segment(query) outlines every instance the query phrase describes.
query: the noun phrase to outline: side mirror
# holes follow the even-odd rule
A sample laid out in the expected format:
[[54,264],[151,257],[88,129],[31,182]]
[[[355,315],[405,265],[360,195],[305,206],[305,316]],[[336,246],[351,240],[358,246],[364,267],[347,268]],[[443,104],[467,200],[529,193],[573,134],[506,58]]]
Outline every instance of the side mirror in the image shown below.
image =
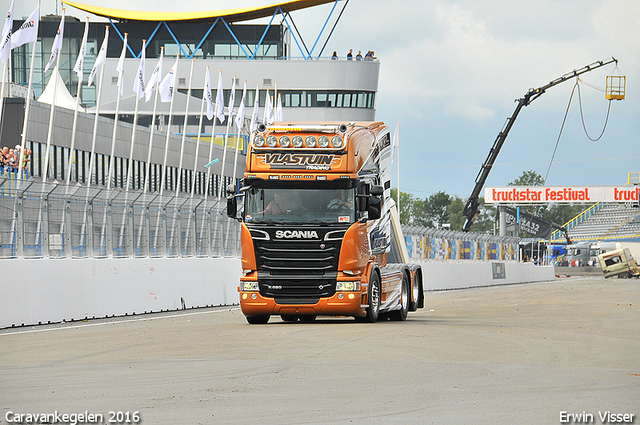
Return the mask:
[[233,218],[235,219],[237,215],[237,198],[233,195],[227,198],[227,213],[228,217]]
[[381,216],[383,201],[381,197],[384,193],[384,189],[380,186],[373,186],[370,191],[371,196],[369,197],[367,209],[368,213],[368,219],[372,220],[379,219]]
[[227,197],[227,215],[231,218],[236,218],[237,214],[237,199],[235,195],[236,191],[236,187],[235,184],[229,184],[226,189]]
[[381,186],[373,186],[370,191],[371,195],[374,196],[379,197],[383,195],[384,191],[383,187]]

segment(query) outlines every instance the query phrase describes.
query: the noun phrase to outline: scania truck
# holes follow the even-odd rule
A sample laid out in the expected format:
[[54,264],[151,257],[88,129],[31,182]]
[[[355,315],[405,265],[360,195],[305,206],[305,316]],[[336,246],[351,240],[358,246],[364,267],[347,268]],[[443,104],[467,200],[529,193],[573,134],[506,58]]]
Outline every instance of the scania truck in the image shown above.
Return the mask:
[[375,322],[380,318],[405,321],[408,313],[424,306],[422,271],[418,264],[408,264],[408,256],[394,203],[390,195],[390,179],[391,143],[389,128],[383,122],[364,122],[278,123],[268,126],[262,125],[253,133],[247,150],[246,169],[239,189],[232,185],[227,188],[227,215],[241,222],[242,268],[239,290],[241,310],[250,324],[266,324],[272,315],[280,315],[285,322],[312,321],[318,316],[348,316],[360,321]]

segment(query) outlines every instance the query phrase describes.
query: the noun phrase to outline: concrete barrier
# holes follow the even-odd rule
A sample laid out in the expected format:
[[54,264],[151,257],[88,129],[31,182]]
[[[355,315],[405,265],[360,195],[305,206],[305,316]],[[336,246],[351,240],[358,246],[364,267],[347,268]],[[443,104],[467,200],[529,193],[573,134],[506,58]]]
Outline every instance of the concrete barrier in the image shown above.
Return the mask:
[[[211,306],[237,305],[238,301],[237,288],[241,274],[241,264],[238,258],[146,258],[142,259],[24,259],[6,260],[7,272],[0,283],[0,328],[126,315]],[[420,263],[423,268],[424,290],[456,289],[485,286],[546,281],[555,279],[554,267],[512,262],[459,262],[425,261]]]
[[209,306],[238,304],[237,288],[241,274],[240,260],[236,258],[146,258],[142,259],[40,259],[36,260],[24,259],[6,260],[4,277],[0,282],[0,328],[27,325],[126,315]]
[[537,282],[555,280],[554,266],[537,266],[532,263],[506,262],[461,262],[424,261],[420,263],[423,270],[423,286],[425,291],[432,290],[457,289],[495,285]]
[[559,266],[555,267],[555,275],[557,276],[603,276],[602,268],[598,267],[574,267]]

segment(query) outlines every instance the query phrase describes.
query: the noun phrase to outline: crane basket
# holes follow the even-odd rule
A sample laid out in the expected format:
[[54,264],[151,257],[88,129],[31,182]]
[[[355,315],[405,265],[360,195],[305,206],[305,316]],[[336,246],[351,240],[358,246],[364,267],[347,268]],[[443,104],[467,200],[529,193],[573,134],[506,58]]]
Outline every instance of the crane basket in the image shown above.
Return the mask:
[[621,100],[625,99],[626,76],[622,75],[616,65],[614,72],[618,71],[618,75],[610,75],[606,77],[606,100]]

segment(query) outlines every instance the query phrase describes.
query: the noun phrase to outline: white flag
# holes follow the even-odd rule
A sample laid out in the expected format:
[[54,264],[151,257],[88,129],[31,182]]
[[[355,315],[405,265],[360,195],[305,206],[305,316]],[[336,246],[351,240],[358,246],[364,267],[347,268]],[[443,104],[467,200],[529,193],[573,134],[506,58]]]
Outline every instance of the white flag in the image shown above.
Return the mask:
[[391,163],[395,162],[394,161],[394,157],[395,151],[398,146],[399,140],[399,121],[398,121],[395,129],[392,141],[391,150]]
[[109,29],[108,25],[105,29],[105,36],[91,71],[88,80],[87,86],[91,86],[92,83],[99,67],[104,64],[106,57],[106,52],[108,44]]
[[273,103],[269,94],[268,88],[267,91],[265,106],[265,123],[268,125],[273,124],[275,121],[275,117],[273,107]]
[[245,79],[244,84],[242,98],[238,111],[236,118],[236,125],[238,129],[242,129],[244,122],[245,107],[246,89],[246,81]]
[[148,102],[151,98],[153,91],[155,87],[159,82],[162,74],[162,68],[163,60],[164,48],[162,48],[160,57],[156,66],[153,71],[149,80],[146,87],[145,96],[145,101]]
[[32,13],[23,23],[18,30],[14,32],[11,36],[11,49],[14,49],[27,43],[35,42],[37,41],[39,18],[39,5]]
[[3,30],[2,35],[2,39],[0,45],[0,58],[4,63],[8,60],[11,50],[11,39],[13,28],[13,12],[15,0],[12,1]]
[[281,98],[281,94],[279,93],[278,92],[277,107],[277,121],[283,121],[283,115]]
[[[228,108],[228,116],[229,120],[232,120],[233,113],[235,100],[236,77],[235,75],[234,75],[232,82],[231,90],[229,99]],[[230,125],[231,123],[233,121],[230,121]]]
[[258,119],[259,105],[259,85],[257,85],[256,88],[256,92],[255,96],[254,107],[252,113],[250,128],[250,132],[256,131],[258,123],[257,121]]
[[120,89],[120,95],[124,95],[123,77],[124,79],[124,61],[126,56],[127,42],[127,34],[125,33],[122,50],[116,69],[118,73],[117,87]]
[[206,70],[204,90],[203,96],[204,96],[207,106],[206,115],[209,120],[213,119],[214,115],[214,108],[211,87],[209,68],[207,64]]
[[53,42],[51,54],[48,62],[43,72],[47,72],[50,67],[51,67],[57,56],[58,52],[62,47],[63,36],[64,30],[65,10],[63,7],[63,12],[60,23]]
[[88,17],[85,26],[84,33],[81,44],[80,50],[75,64],[73,70],[77,74],[79,83],[83,82],[83,73],[84,61],[86,54],[87,41],[88,33],[89,22]]
[[143,41],[140,64],[139,65],[134,82],[133,90],[137,95],[138,99],[142,98],[145,94],[146,89],[145,74],[145,41]]
[[177,71],[179,56],[177,56],[174,64],[167,75],[164,78],[160,84],[158,89],[161,97],[161,102],[170,102],[172,98],[175,86],[175,74]]
[[216,95],[216,99],[215,114],[218,118],[221,123],[225,123],[224,104],[223,94],[222,77],[222,71],[220,71],[219,74],[218,86]]

